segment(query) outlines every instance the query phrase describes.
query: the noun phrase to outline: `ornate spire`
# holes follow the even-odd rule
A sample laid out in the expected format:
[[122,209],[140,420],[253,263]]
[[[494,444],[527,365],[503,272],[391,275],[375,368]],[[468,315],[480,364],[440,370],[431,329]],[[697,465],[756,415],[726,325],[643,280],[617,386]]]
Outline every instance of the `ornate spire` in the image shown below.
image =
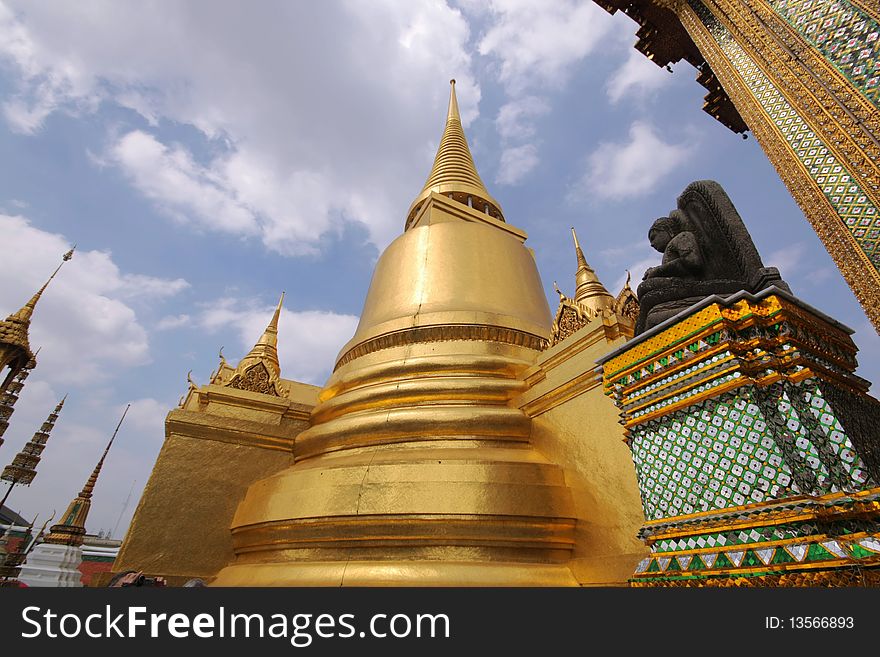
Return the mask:
[[630,286],[631,278],[631,272],[627,270],[627,277],[624,286],[615,300],[614,309],[617,314],[629,318],[635,324],[639,314],[639,304],[637,296]]
[[432,169],[422,190],[410,207],[407,217],[407,228],[427,196],[434,192],[449,196],[462,203],[502,221],[504,220],[500,205],[490,195],[477,172],[462,126],[455,90],[455,80],[450,80],[451,90],[446,122]]
[[41,455],[45,447],[50,434],[64,405],[67,395],[65,395],[32,438],[13,459],[12,463],[4,468],[0,479],[11,482],[12,486],[19,484],[29,485],[36,476],[36,468],[41,459]]
[[42,294],[65,262],[71,259],[74,249],[72,249],[62,256],[62,261],[46,282],[21,309],[10,315],[4,321],[0,321],[0,370],[8,366],[10,371],[0,388],[0,392],[5,391],[15,376],[33,357],[29,345],[28,332],[32,315]]
[[24,367],[15,374],[11,382],[0,395],[0,447],[4,441],[3,436],[8,427],[10,418],[14,410],[14,406],[20,395],[26,380],[30,373],[36,365],[36,356],[39,350],[37,351]]
[[62,261],[44,284],[22,308],[15,313],[9,316],[6,321],[15,320],[22,322],[29,323],[34,310],[42,294],[54,278],[65,262],[69,261],[72,257],[75,249],[75,244],[74,247],[62,256]]
[[43,542],[47,543],[78,546],[82,544],[86,532],[85,524],[90,508],[93,491],[105,460],[130,406],[128,403],[113,434],[97,464],[78,496],[70,503],[62,518],[61,523],[52,526],[49,534]]
[[576,277],[576,287],[574,301],[596,313],[600,314],[604,310],[613,308],[615,300],[600,281],[594,271],[588,264],[578,241],[574,227],[571,228],[575,246],[578,267]]
[[265,330],[255,345],[245,357],[239,362],[231,379],[227,385],[234,388],[279,396],[276,384],[280,378],[281,370],[277,350],[277,339],[278,323],[285,293],[283,291],[271,319]]

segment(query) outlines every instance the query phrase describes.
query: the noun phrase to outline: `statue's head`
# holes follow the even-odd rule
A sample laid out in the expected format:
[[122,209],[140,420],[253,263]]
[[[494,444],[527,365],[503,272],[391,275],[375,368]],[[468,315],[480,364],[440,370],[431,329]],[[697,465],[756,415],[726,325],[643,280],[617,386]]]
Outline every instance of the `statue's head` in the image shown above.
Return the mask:
[[679,219],[673,215],[656,219],[649,230],[648,237],[653,248],[660,252],[664,252],[668,244],[675,235],[679,233],[681,229]]

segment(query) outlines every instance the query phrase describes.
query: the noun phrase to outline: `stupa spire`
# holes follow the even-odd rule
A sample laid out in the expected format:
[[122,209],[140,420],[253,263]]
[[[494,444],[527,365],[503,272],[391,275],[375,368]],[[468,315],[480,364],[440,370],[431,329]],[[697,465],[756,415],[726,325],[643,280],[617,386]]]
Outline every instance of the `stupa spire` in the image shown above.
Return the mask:
[[228,384],[231,387],[250,391],[270,394],[278,396],[278,389],[276,385],[280,379],[281,371],[277,350],[277,341],[278,325],[284,297],[283,291],[270,321],[266,328],[254,346],[238,364]]
[[9,367],[8,371],[0,386],[0,393],[5,391],[19,372],[23,369],[35,358],[30,349],[28,333],[31,319],[37,303],[43,293],[65,262],[71,259],[75,246],[62,256],[62,261],[44,284],[21,309],[11,314],[4,320],[0,322],[0,370]]
[[439,193],[452,198],[481,212],[503,221],[503,215],[500,206],[488,192],[475,166],[462,125],[455,89],[455,80],[451,80],[450,96],[445,126],[431,171],[423,188],[411,206],[407,218],[407,228],[425,199],[433,192]]
[[44,543],[67,545],[81,545],[86,532],[85,524],[90,508],[91,500],[94,488],[107,455],[130,407],[128,403],[113,433],[98,462],[78,496],[70,503],[62,518],[61,523],[52,526],[49,535],[44,539]]
[[75,250],[75,246],[62,256],[62,260],[44,284],[31,298],[25,305],[15,313],[9,316],[6,321],[15,320],[22,322],[29,323],[38,301],[45,290],[57,274],[65,262],[71,259]]
[[269,324],[248,354],[241,360],[236,369],[243,371],[253,364],[262,361],[276,376],[280,376],[280,365],[277,352],[277,341],[278,323],[285,293],[283,291]]
[[576,276],[576,285],[574,301],[598,314],[607,309],[614,309],[614,298],[607,290],[601,282],[595,272],[588,264],[578,240],[575,228],[571,228],[578,266]]

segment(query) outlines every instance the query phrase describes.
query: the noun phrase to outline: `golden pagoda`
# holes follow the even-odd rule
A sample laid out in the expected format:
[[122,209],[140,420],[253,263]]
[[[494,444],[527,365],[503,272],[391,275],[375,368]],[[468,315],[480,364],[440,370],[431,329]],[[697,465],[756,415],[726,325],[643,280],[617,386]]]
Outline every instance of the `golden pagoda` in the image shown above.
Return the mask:
[[[390,244],[377,263],[355,335],[339,352],[332,375],[322,389],[281,379],[275,350],[279,307],[256,347],[234,368],[224,361],[206,386],[191,382],[188,395],[166,420],[166,440],[113,570],[133,569],[166,577],[172,585],[197,575],[222,586],[359,585],[571,585],[624,583],[646,550],[635,537],[642,518],[634,475],[614,406],[602,393],[595,358],[633,334],[633,320],[614,311],[614,301],[585,262],[576,279],[583,302],[602,309],[560,343],[550,347],[552,316],[525,232],[509,224],[477,172],[462,127],[453,83],[443,135],[428,180],[407,213],[403,234]],[[264,378],[262,386],[238,385],[256,368]],[[174,501],[188,499],[184,510]]]

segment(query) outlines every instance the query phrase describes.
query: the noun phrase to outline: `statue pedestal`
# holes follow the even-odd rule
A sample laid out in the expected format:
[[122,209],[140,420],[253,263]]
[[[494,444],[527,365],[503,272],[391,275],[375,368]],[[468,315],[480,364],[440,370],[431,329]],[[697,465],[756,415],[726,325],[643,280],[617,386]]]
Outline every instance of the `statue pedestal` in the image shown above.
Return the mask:
[[74,546],[44,543],[36,545],[28,557],[26,562],[22,567],[18,579],[31,587],[81,587],[81,573],[77,568],[82,561],[82,546]]
[[880,402],[867,395],[868,382],[854,375],[856,349],[848,328],[773,286],[757,294],[742,292],[726,298],[710,297],[648,331],[602,359],[604,389],[618,406],[635,466],[646,523],[639,532],[652,554],[639,564],[630,584],[648,586],[880,585]]

